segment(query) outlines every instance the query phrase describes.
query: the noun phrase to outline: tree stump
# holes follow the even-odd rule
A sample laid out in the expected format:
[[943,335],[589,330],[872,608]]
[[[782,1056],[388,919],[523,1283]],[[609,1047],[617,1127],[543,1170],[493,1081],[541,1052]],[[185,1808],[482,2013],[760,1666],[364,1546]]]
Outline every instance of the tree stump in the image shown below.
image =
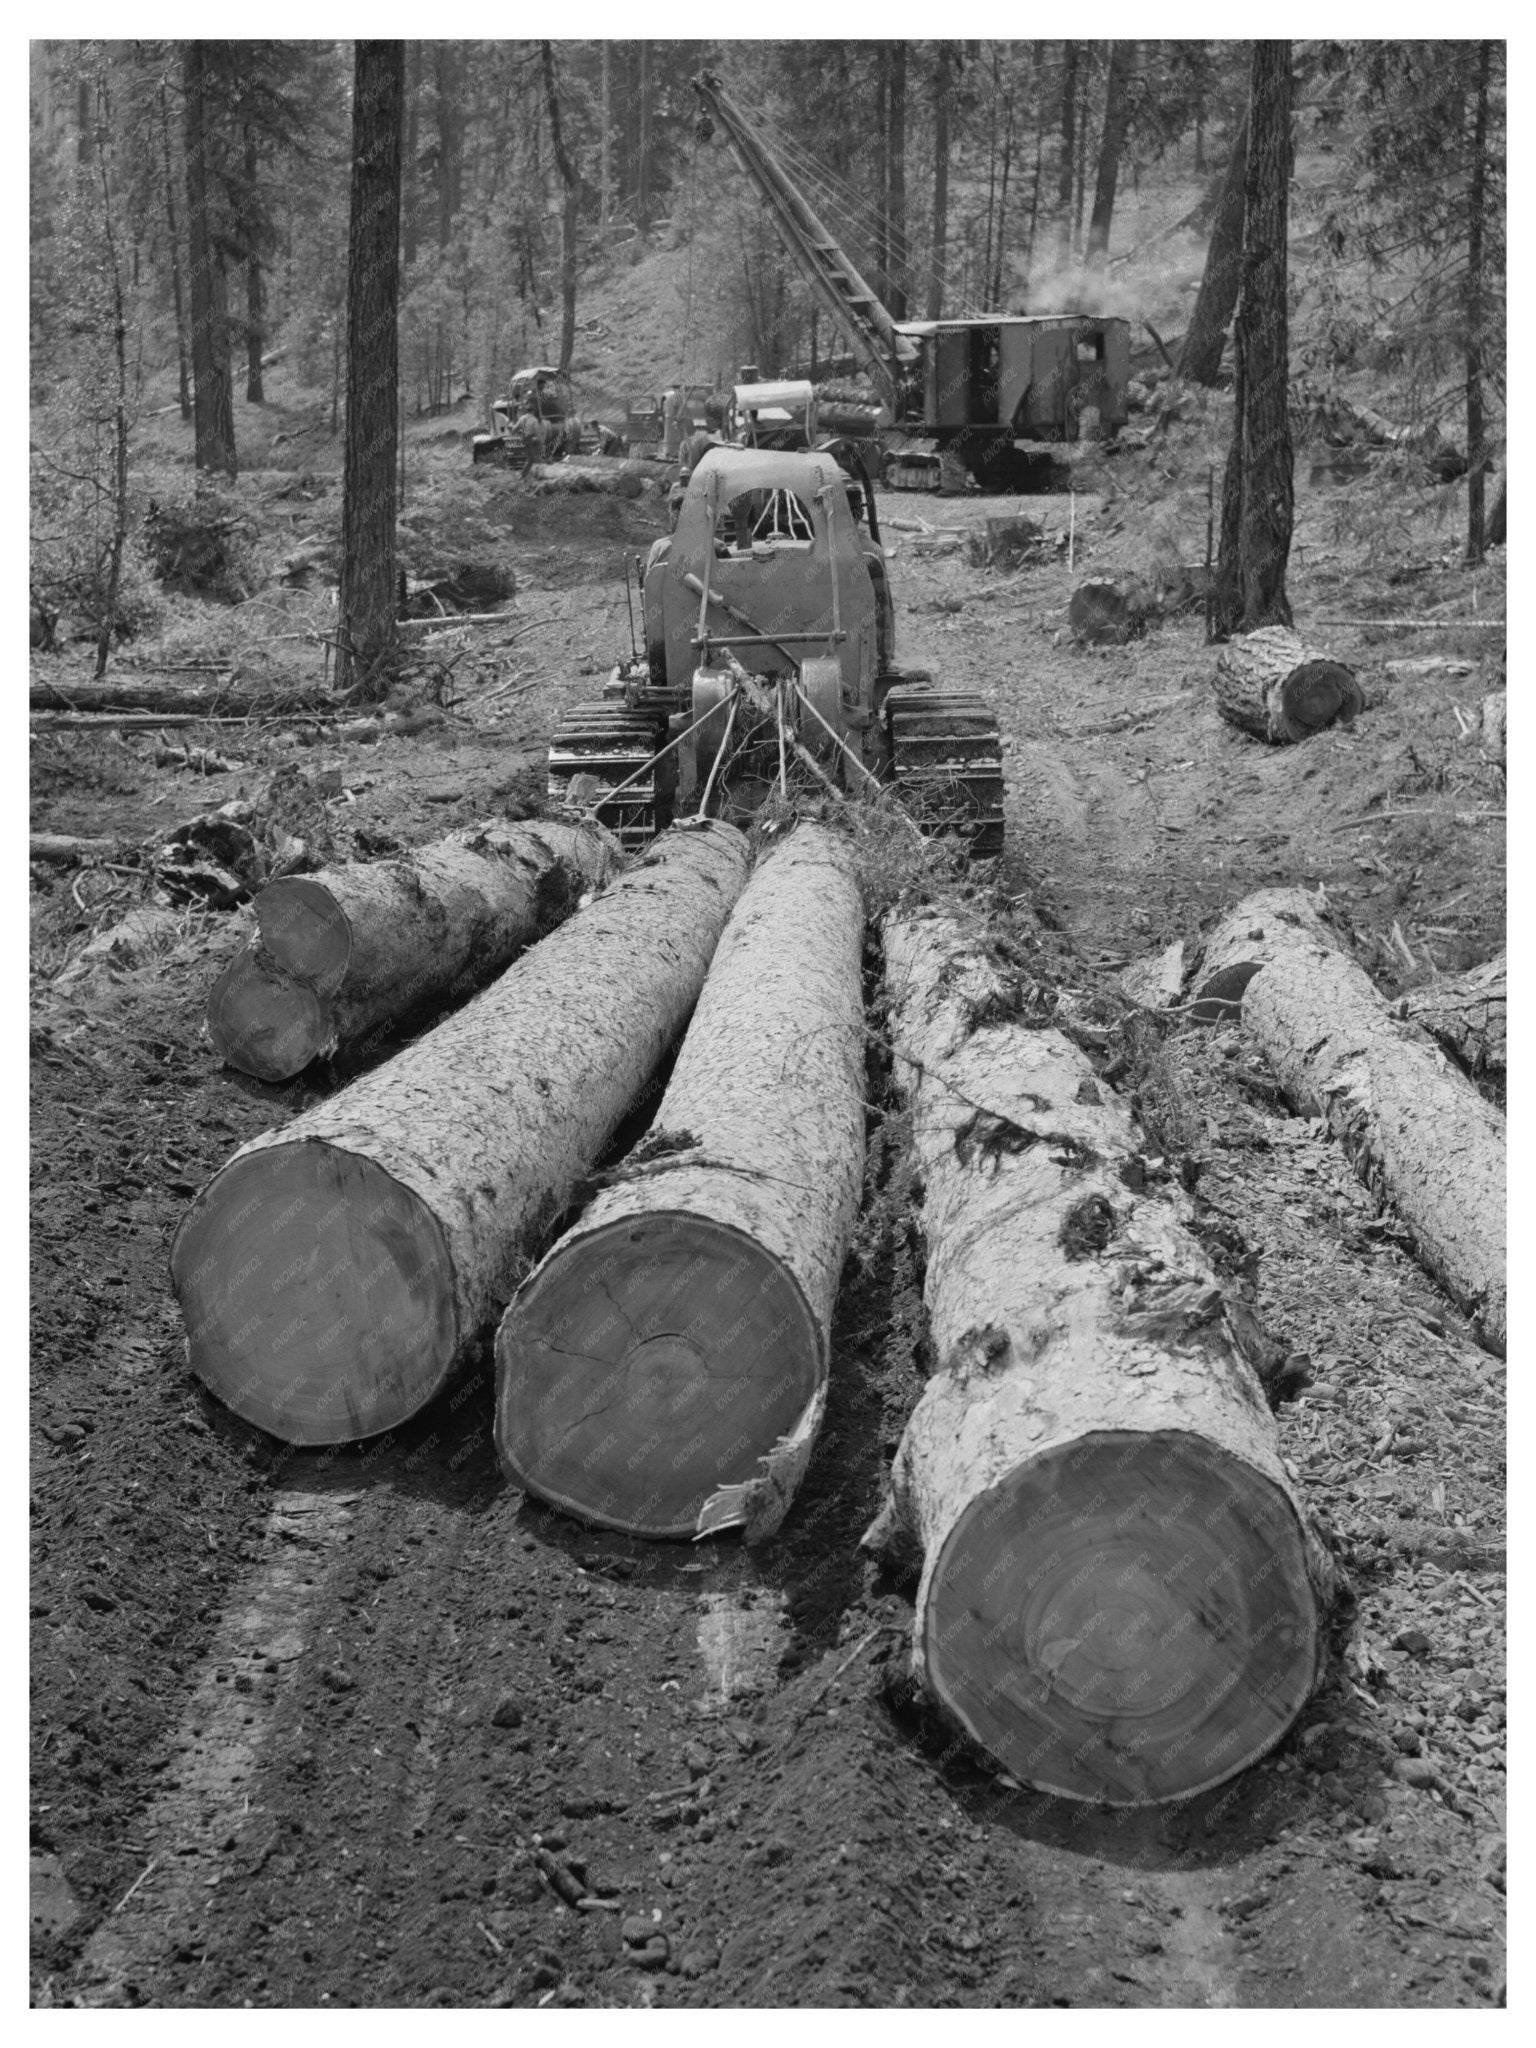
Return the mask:
[[1364,693],[1350,668],[1333,658],[1307,648],[1290,628],[1273,626],[1234,636],[1220,652],[1214,684],[1218,709],[1223,717],[1247,733],[1273,744],[1299,742],[1337,722],[1349,724],[1365,705]]
[[927,1256],[924,1290],[937,1368],[900,1442],[888,1508],[864,1540],[921,1563],[913,1641],[913,1676],[941,1711],[1024,1782],[1065,1797],[1126,1806],[1187,1797],[1231,1776],[1278,1743],[1308,1697],[1318,1674],[1332,1569],[1287,1475],[1264,1394],[1229,1330],[1222,1293],[1188,1227],[1189,1201],[1176,1182],[1150,1183],[1128,1112],[1064,1035],[1015,1022],[1005,981],[949,919],[919,911],[884,922],[897,1077],[912,1106],[914,1163]]
[[1075,639],[1090,644],[1123,644],[1144,631],[1147,620],[1155,614],[1158,606],[1151,590],[1138,576],[1126,576],[1118,578],[1095,578],[1084,582],[1074,591],[1069,608],[1070,628]]
[[746,842],[732,827],[710,821],[667,832],[601,896],[524,955],[495,984],[383,1067],[239,1150],[193,1201],[174,1238],[170,1265],[195,1373],[236,1413],[294,1444],[359,1440],[397,1426],[437,1393],[512,1295],[528,1250],[559,1213],[640,1093],[696,1003],[718,937],[747,874]]
[[1501,691],[1484,696],[1481,709],[1482,747],[1489,758],[1503,768],[1507,763],[1507,692]]
[[700,1535],[739,1525],[750,1543],[776,1530],[804,1473],[824,1409],[832,1306],[862,1193],[864,1142],[861,952],[863,909],[847,839],[804,823],[760,861],[726,928],[651,1134],[519,1291],[498,1332],[497,1445],[509,1478],[584,1520],[655,1538]]

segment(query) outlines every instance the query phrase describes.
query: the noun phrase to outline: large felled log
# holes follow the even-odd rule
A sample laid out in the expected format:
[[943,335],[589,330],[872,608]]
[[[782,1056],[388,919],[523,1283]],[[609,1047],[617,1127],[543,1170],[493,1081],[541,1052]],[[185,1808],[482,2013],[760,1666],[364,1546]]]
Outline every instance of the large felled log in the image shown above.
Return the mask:
[[1090,643],[1122,644],[1143,631],[1148,619],[1157,613],[1156,597],[1150,588],[1137,576],[1114,578],[1091,578],[1074,591],[1069,608],[1069,622],[1074,638]]
[[1232,637],[1219,654],[1214,682],[1217,708],[1226,720],[1256,737],[1275,744],[1301,741],[1337,722],[1348,723],[1364,708],[1364,693],[1350,668],[1331,657],[1307,648],[1291,629],[1275,626]]
[[291,1122],[246,1144],[196,1197],[172,1243],[171,1275],[186,1322],[192,1368],[235,1412],[293,1443],[332,1443],[370,1436],[402,1422],[442,1387],[479,1332],[509,1301],[531,1241],[555,1217],[639,1094],[694,1005],[718,937],[747,873],[746,844],[734,829],[714,822],[671,830],[586,908],[525,954],[496,983],[392,1061]]
[[859,1206],[864,1152],[863,1022],[860,969],[863,911],[848,841],[823,828],[804,824],[760,863],[728,924],[650,1137],[524,1285],[498,1332],[497,1442],[504,1469],[519,1484],[587,1520],[649,1536],[693,1536],[741,1524],[749,1542],[776,1529],[805,1470],[824,1408],[830,1323],[837,1282]]
[[1129,1114],[1064,1035],[1011,1022],[1008,982],[948,918],[921,912],[885,921],[896,1073],[912,1104],[914,1165],[927,1251],[925,1298],[938,1369],[913,1414],[894,1462],[890,1505],[865,1542],[919,1559],[913,1673],[928,1697],[1022,1781],[1068,1797],[1126,1805],[1184,1797],[1233,1775],[1280,1739],[1313,1687],[1321,1657],[1320,1610],[1332,1573],[1284,1469],[1266,1402],[1227,1325],[1221,1291],[1184,1221],[1188,1201],[1176,1184],[1150,1187]]
[[1504,1079],[1507,1069],[1507,993],[1506,954],[1502,953],[1454,978],[1415,989],[1401,999],[1400,1008],[1409,1019],[1428,1032],[1472,1078]]
[[401,857],[274,881],[256,899],[257,936],[216,981],[206,1007],[210,1040],[225,1063],[270,1083],[296,1075],[313,1060],[358,1045],[378,1026],[397,1020],[458,986],[467,995],[572,912],[584,893],[609,881],[623,861],[616,840],[596,826],[552,822],[485,825]]
[[1471,1318],[1481,1343],[1503,1356],[1506,1327],[1505,1203],[1507,1136],[1504,1118],[1416,1025],[1396,1015],[1362,970],[1334,947],[1301,928],[1270,922],[1270,953],[1241,994],[1241,1022],[1258,1042],[1291,1101],[1306,1114],[1324,1117],[1367,1188],[1401,1217],[1421,1262]]
[[1299,888],[1278,888],[1254,892],[1217,921],[1205,938],[1203,953],[1189,991],[1192,1018],[1201,1024],[1228,1021],[1239,1016],[1242,994],[1256,972],[1301,934],[1321,946],[1336,944],[1315,902]]
[[32,833],[29,838],[29,860],[41,864],[69,866],[121,859],[126,849],[123,842],[103,837],[82,837],[74,835]]
[[194,684],[159,682],[140,677],[99,684],[72,684],[68,687],[33,680],[29,687],[29,706],[32,711],[120,712],[145,711],[170,714],[243,716],[284,715],[297,711],[333,709],[336,701],[330,693],[287,690],[256,691],[229,683]]

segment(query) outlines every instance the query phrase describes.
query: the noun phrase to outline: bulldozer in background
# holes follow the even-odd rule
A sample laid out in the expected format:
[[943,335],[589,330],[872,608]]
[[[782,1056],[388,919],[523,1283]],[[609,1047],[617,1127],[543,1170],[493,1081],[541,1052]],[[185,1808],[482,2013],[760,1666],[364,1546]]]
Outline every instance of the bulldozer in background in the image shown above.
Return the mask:
[[472,436],[471,463],[494,462],[524,466],[535,461],[553,461],[582,452],[582,428],[569,375],[550,365],[535,365],[515,373],[506,395],[492,405],[492,430]]
[[673,532],[653,543],[641,576],[644,648],[615,668],[600,700],[575,705],[563,719],[549,747],[548,797],[592,812],[633,849],[691,810],[744,822],[784,777],[779,720],[831,780],[851,789],[877,782],[894,785],[925,827],[960,837],[972,858],[998,854],[1003,834],[1001,743],[995,715],[976,692],[940,688],[927,673],[897,667],[895,613],[870,476],[855,442],[814,450],[714,446],[702,453],[686,485]]

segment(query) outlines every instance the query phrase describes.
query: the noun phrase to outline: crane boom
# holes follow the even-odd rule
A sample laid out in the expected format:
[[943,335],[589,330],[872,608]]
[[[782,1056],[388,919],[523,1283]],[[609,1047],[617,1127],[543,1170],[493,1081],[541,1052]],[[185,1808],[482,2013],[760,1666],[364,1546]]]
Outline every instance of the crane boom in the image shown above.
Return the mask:
[[893,418],[898,410],[901,367],[916,359],[917,346],[897,329],[890,314],[778,162],[774,154],[712,72],[702,72],[692,83],[703,108],[720,126],[738,163],[765,201],[786,246],[819,299],[871,378]]

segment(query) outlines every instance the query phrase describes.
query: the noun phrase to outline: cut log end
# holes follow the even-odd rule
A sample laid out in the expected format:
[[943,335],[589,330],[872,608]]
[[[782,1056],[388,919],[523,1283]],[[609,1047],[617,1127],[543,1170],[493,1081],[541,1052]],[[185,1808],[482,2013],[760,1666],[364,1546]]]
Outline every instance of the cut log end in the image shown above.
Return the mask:
[[1278,1486],[1207,1439],[1166,1430],[1152,1434],[1100,1432],[1048,1450],[973,1499],[954,1524],[936,1563],[925,1614],[922,1647],[929,1685],[969,1733],[1024,1781],[1064,1796],[1128,1806],[1190,1796],[1230,1778],[1272,1748],[1313,1688],[1320,1652],[1315,1599],[1296,1513]]
[[334,1049],[335,1035],[323,1006],[311,989],[276,970],[260,955],[248,950],[237,957],[218,978],[209,996],[206,1015],[209,1040],[224,1063],[265,1082],[278,1083],[298,1074],[316,1058]]
[[652,1538],[695,1535],[705,1503],[721,1489],[755,1478],[763,1455],[795,1429],[825,1376],[821,1333],[798,1284],[781,1262],[742,1232],[683,1210],[661,1210],[582,1232],[567,1254],[556,1252],[518,1299],[498,1335],[497,1445],[505,1471],[517,1483],[585,1521]]
[[186,1323],[191,1367],[220,1400],[247,1420],[294,1444],[321,1445],[371,1437],[404,1421],[445,1382],[459,1342],[450,1261],[442,1227],[421,1200],[372,1160],[327,1142],[312,1141],[253,1150],[216,1175],[187,1213],[172,1245],[172,1279]]
[[273,881],[257,899],[257,914],[262,943],[271,958],[287,971],[308,981],[322,994],[334,993],[344,980],[353,949],[351,922],[329,888],[317,880],[295,876]]
[[1309,657],[1288,674],[1279,690],[1277,709],[1293,740],[1307,737],[1335,723],[1349,724],[1363,707],[1363,693],[1353,673],[1342,664],[1325,657]]

